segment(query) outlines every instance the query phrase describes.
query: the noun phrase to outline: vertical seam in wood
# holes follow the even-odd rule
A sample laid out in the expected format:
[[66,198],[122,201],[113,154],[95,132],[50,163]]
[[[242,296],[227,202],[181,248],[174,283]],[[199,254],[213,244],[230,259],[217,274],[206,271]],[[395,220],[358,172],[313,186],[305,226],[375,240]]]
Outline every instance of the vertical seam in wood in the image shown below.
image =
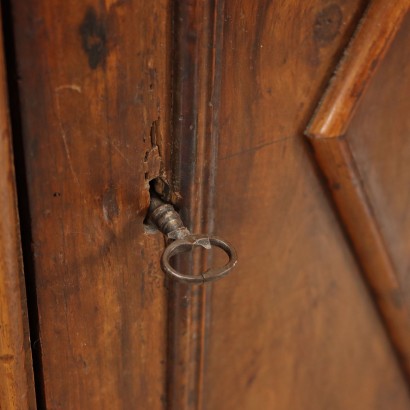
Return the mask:
[[[216,171],[216,159],[218,147],[218,115],[220,91],[222,34],[224,1],[217,0],[205,3],[195,0],[182,4],[174,3],[174,61],[172,73],[173,90],[172,107],[173,128],[172,135],[173,189],[181,193],[183,198],[181,213],[191,231],[211,234],[214,229],[214,195]],[[209,323],[209,301],[212,285],[191,288],[175,283],[170,283],[170,296],[169,341],[168,404],[172,409],[201,409],[203,405],[203,376],[205,364],[207,323]],[[193,258],[186,268],[199,269],[203,270],[211,258]],[[187,306],[180,306],[185,299]]]
[[17,95],[11,93],[17,93],[13,86],[12,76],[17,74],[15,69],[14,42],[10,3],[5,1],[1,6],[0,27],[1,80],[2,117],[1,121],[4,133],[0,136],[3,153],[1,161],[3,185],[7,185],[7,189],[3,189],[2,225],[6,236],[0,243],[2,250],[0,257],[1,270],[0,279],[3,275],[3,288],[1,292],[6,298],[2,300],[7,304],[2,309],[10,323],[1,323],[0,342],[0,359],[6,372],[0,374],[0,384],[5,383],[9,388],[8,394],[3,393],[0,399],[0,408],[4,408],[35,409],[36,403],[33,368],[32,350],[30,344],[30,338],[29,313],[27,307],[27,297],[24,270],[22,243],[24,224],[19,222],[19,195],[21,188],[18,183],[24,174],[18,165],[17,159],[21,156],[21,147],[16,147],[19,151],[14,154],[13,145],[14,118],[19,108]]

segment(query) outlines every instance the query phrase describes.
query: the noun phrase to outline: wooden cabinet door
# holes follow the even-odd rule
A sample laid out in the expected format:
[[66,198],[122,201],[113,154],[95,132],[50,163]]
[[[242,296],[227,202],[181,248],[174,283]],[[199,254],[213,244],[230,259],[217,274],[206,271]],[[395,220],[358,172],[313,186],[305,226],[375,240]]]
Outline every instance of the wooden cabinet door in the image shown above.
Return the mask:
[[[16,156],[22,236],[38,408],[50,409],[297,410],[402,410],[409,408],[408,380],[410,349],[409,283],[410,222],[407,199],[410,170],[407,136],[410,129],[408,118],[410,19],[406,16],[408,1],[355,0],[273,1],[267,0],[105,1],[7,0],[3,9],[8,78]],[[165,277],[159,260],[166,244],[163,235],[145,224],[151,196],[155,190],[172,202],[191,232],[221,235],[235,245],[239,258],[238,268],[221,281],[192,287]],[[182,269],[199,271],[222,260],[215,252],[211,258],[195,254],[181,262]],[[343,132],[326,134],[334,122]]]
[[33,346],[40,409],[159,409],[165,406],[167,326],[166,289],[159,263],[163,242],[161,235],[145,235],[143,223],[149,204],[148,170],[146,160],[153,148],[152,137],[156,132],[159,141],[164,138],[162,154],[166,156],[170,109],[170,75],[169,62],[170,4],[166,1],[154,2],[149,6],[144,2],[10,1],[10,14],[13,18],[17,71],[14,76],[19,89],[29,206],[30,227],[24,227],[26,239],[31,228],[31,261],[35,284],[29,296],[36,299],[38,310],[38,341]]
[[[359,2],[291,2],[260,2],[256,5],[227,1],[225,5],[222,56],[219,143],[216,183],[215,225],[221,234],[236,240],[240,261],[237,274],[214,286],[209,297],[202,404],[205,409],[265,408],[280,409],[368,409],[409,408],[408,395],[398,363],[406,365],[404,352],[410,347],[408,313],[405,302],[405,288],[398,287],[392,270],[380,271],[388,257],[384,248],[375,246],[384,241],[392,246],[401,241],[401,265],[408,266],[406,247],[410,237],[403,226],[395,242],[376,229],[377,221],[355,211],[363,205],[360,174],[346,177],[355,166],[348,161],[317,147],[330,136],[311,133],[322,119],[326,127],[350,104],[355,105],[364,86],[384,54],[408,8],[408,2],[370,2],[365,11]],[[386,72],[372,82],[369,96],[364,98],[351,127],[357,127],[356,140],[361,142],[361,156],[378,152],[379,158],[357,158],[358,167],[365,167],[380,198],[395,202],[397,209],[390,209],[392,215],[378,215],[389,228],[399,214],[407,216],[403,200],[409,168],[397,140],[408,132],[406,82],[399,73],[406,69],[406,49],[409,31],[405,24],[384,64]],[[315,154],[302,135],[352,35],[352,40],[309,129]],[[375,133],[391,148],[390,156],[383,157],[383,148],[376,148]],[[320,171],[325,171],[337,208],[333,207]],[[377,231],[379,236],[372,243],[359,228],[365,224],[368,232]],[[376,307],[371,298],[361,273],[376,294]],[[394,197],[387,197],[382,185],[395,192]],[[369,150],[361,138],[365,136],[374,151]],[[370,279],[379,276],[378,289]],[[388,142],[394,132],[397,143]],[[340,178],[328,172],[330,167]],[[393,183],[399,173],[402,179]],[[367,202],[370,208],[376,198]],[[388,167],[387,175],[379,176]],[[344,201],[337,201],[343,192]]]

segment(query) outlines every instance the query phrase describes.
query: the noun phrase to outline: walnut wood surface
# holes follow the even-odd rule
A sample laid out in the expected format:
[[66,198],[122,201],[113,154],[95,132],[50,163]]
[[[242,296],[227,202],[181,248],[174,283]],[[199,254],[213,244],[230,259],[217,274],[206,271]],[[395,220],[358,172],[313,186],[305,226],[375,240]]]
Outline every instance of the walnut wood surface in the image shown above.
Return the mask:
[[[14,22],[33,241],[34,268],[38,301],[43,372],[35,375],[43,381],[46,409],[257,409],[316,410],[321,409],[398,410],[410,408],[408,389],[379,317],[360,277],[357,263],[331,206],[303,131],[333,70],[367,5],[367,0],[212,1],[160,2],[124,1],[58,2],[54,0],[13,0]],[[224,280],[207,287],[188,288],[165,281],[158,262],[164,243],[161,235],[144,233],[143,220],[149,203],[148,180],[160,174],[170,182],[184,220],[194,231],[215,232],[234,243],[239,253],[239,268]],[[195,257],[184,266],[199,269],[207,265],[207,260]]]
[[[358,107],[361,96],[368,85],[394,37],[409,7],[409,1],[385,2],[376,0],[371,3],[359,27],[306,132],[314,147],[317,160],[327,179],[335,202],[344,225],[352,241],[357,255],[361,263],[366,280],[373,291],[381,314],[406,373],[410,378],[410,301],[402,283],[407,281],[405,273],[399,279],[394,262],[407,264],[408,254],[403,254],[392,262],[391,251],[397,248],[397,238],[394,243],[380,231],[380,223],[390,227],[393,222],[390,214],[385,213],[377,218],[374,213],[374,198],[369,198],[367,191],[369,180],[363,180],[359,169],[382,166],[385,171],[397,164],[402,164],[400,174],[404,176],[410,173],[406,169],[407,162],[400,154],[401,149],[397,146],[394,155],[371,158],[367,148],[362,142],[359,149],[359,156],[355,162],[351,152],[350,143],[352,135],[360,143],[363,139],[362,135],[382,135],[384,139],[399,138],[405,131],[408,105],[402,100],[384,98],[382,101],[375,90],[362,106],[362,112],[370,112],[374,115],[374,106],[379,107],[378,117],[381,124],[374,117],[370,118],[364,114],[355,121],[356,127],[350,128],[350,122],[353,114]],[[399,91],[401,80],[406,85],[406,77],[400,74],[401,64],[406,65],[407,61],[404,57],[401,62],[396,60],[390,64],[390,76],[372,84],[373,89],[378,90],[386,80],[390,86],[396,84],[396,91]],[[400,196],[403,188],[393,183],[394,179],[379,178],[377,182],[379,192],[390,187],[390,193],[394,192]],[[398,122],[403,125],[399,129],[391,119],[393,111]],[[409,242],[409,235],[404,233],[399,238],[405,243]],[[369,147],[376,144],[373,136],[367,140]],[[399,52],[405,52],[408,46],[402,39],[402,48]],[[383,147],[382,141],[378,140],[379,147]],[[377,198],[383,200],[383,195],[379,194]],[[385,133],[381,134],[383,128]]]
[[149,202],[147,175],[153,177],[154,169],[148,169],[151,163],[157,166],[157,161],[143,162],[159,149],[153,146],[153,133],[164,157],[169,146],[163,143],[168,134],[170,79],[169,59],[170,7],[168,1],[157,1],[148,5],[143,1],[87,1],[14,0],[13,9],[23,125],[23,133],[29,192],[42,353],[43,376],[47,409],[165,409],[166,347],[166,291],[159,261],[163,245],[162,235],[144,235],[143,222]]
[[13,158],[6,81],[5,63],[3,51],[3,43],[2,28],[0,19],[0,369],[0,409],[28,410],[36,408],[29,336],[24,282],[17,208]]
[[360,277],[358,266],[329,202],[303,135],[304,128],[367,3],[355,1],[327,1],[245,2],[226,0],[224,10],[221,94],[218,162],[217,163],[215,232],[233,242],[237,248],[239,259],[237,271],[213,287],[210,303],[210,320],[205,362],[204,395],[203,408],[213,410],[270,408],[291,410],[344,409],[407,409],[410,405],[407,387],[378,314]]

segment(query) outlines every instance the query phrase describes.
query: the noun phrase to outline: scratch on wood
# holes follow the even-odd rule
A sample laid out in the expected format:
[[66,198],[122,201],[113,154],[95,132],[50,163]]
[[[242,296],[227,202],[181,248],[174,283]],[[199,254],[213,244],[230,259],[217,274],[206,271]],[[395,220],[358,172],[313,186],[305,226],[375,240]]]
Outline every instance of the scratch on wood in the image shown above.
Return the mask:
[[131,165],[131,164],[129,160],[123,153],[109,138],[105,138],[106,142],[116,151],[125,162],[129,168],[134,169]]
[[59,98],[59,92],[66,90],[72,90],[81,93],[81,87],[75,84],[66,84],[55,88],[56,102],[55,107],[56,105],[56,114],[60,130],[66,156],[69,166],[71,172],[76,183],[79,185],[79,180],[73,166],[69,149],[66,136],[66,133],[61,120],[61,110]]
[[78,92],[78,93],[82,93],[82,89],[79,85],[75,84],[65,84],[60,86],[59,86],[55,88],[55,92],[57,93],[63,90],[72,90]]
[[240,152],[235,152],[224,157],[219,158],[220,161],[226,160],[238,156],[251,153],[272,145],[285,141],[292,138],[292,136],[287,136],[289,137],[285,137],[277,139],[276,140],[267,142],[263,144],[239,151]]

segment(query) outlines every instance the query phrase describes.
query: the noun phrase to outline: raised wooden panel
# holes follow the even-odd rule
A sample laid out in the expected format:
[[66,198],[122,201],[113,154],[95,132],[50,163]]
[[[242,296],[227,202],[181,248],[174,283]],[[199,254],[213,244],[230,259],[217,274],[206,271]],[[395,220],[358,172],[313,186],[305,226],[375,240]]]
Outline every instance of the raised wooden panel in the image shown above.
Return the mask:
[[[408,387],[383,324],[360,274],[358,246],[353,249],[342,228],[317,165],[333,159],[355,200],[346,213],[371,227],[371,240],[383,250],[365,272],[381,272],[379,284],[400,288],[388,252],[397,260],[400,281],[407,283],[408,224],[405,161],[407,157],[407,85],[389,72],[408,74],[405,61],[409,53],[399,51],[408,45],[408,21],[403,29],[349,129],[352,146],[345,145],[344,132],[364,87],[392,40],[407,6],[407,1],[359,0],[263,0],[167,1],[100,1],[12,0],[13,18],[32,237],[33,267],[39,317],[39,349],[34,352],[42,361],[35,371],[41,391],[39,407],[50,409],[188,409],[381,410],[410,408]],[[215,233],[235,243],[239,256],[238,269],[222,281],[201,287],[189,287],[165,280],[158,263],[164,244],[161,234],[148,234],[142,225],[149,203],[149,181],[160,174],[167,181],[185,222],[193,231]],[[302,133],[368,4],[364,38],[359,43],[360,59],[344,59],[359,69],[360,88],[344,88],[349,104],[340,104],[342,131],[328,134],[313,133],[318,162]],[[388,297],[379,299],[379,308],[387,301],[384,320],[403,332],[392,340],[400,347],[410,327],[399,325],[410,320],[389,286]],[[192,257],[187,264],[195,268],[207,265],[207,259]],[[335,182],[333,197],[346,198]],[[335,140],[330,151],[320,138]],[[149,160],[159,153],[163,162]],[[383,110],[388,101],[389,122]],[[395,140],[381,139],[392,132]],[[336,169],[328,166],[328,177]]]
[[213,286],[210,302],[210,314],[205,361],[204,409],[243,409],[270,408],[291,410],[344,409],[407,409],[410,405],[407,388],[390,343],[366,287],[362,282],[358,266],[326,195],[309,148],[303,136],[303,130],[333,70],[367,2],[294,1],[290,2],[246,2],[227,0],[225,4],[225,19],[223,37],[220,125],[216,201],[215,232],[236,244],[239,257],[237,272]]
[[410,115],[410,69],[409,65],[410,57],[410,14],[405,21],[383,62],[379,70],[373,79],[347,131],[347,137],[365,188],[382,231],[387,246],[392,255],[402,285],[410,299],[410,161]]
[[410,56],[410,15],[408,15],[364,96],[347,130],[346,135],[361,180],[388,252],[391,257],[401,296],[402,308],[407,314],[408,333],[404,341],[408,349],[402,353],[410,373],[410,178],[410,70],[409,66]]
[[[361,105],[367,113],[376,104],[379,108],[378,121],[373,121],[368,117],[364,123],[360,117],[354,116],[363,95],[367,96],[366,91],[392,42],[410,6],[409,1],[385,2],[381,0],[372,0],[323,97],[306,131],[314,148],[317,161],[326,178],[341,219],[350,238],[363,271],[364,277],[372,291],[387,330],[400,358],[400,362],[409,377],[410,373],[410,305],[400,281],[389,249],[393,244],[387,245],[388,240],[380,229],[380,223],[391,224],[385,214],[382,218],[375,216],[373,199],[369,197],[367,183],[363,178],[360,168],[370,163],[365,160],[358,160],[352,152],[352,135],[360,139],[361,131],[370,136],[376,129],[379,136],[382,129],[379,124],[391,123],[388,112],[384,113],[382,107],[389,105],[402,116],[399,123],[404,124],[406,107],[395,101],[382,100],[373,92]],[[405,164],[400,155],[389,158],[395,163]],[[351,128],[352,117],[361,124],[356,129]],[[400,79],[398,70],[390,78]],[[386,83],[386,87],[391,93],[394,88]],[[398,186],[394,186],[395,191],[399,193]],[[401,64],[396,61],[396,69]],[[366,148],[362,146],[362,151],[366,153]],[[378,163],[373,162],[373,166],[377,167]],[[372,138],[373,144],[378,142]],[[382,149],[380,143],[377,148]]]
[[48,409],[165,409],[166,359],[166,291],[159,261],[163,243],[162,235],[144,235],[143,221],[149,204],[147,176],[152,173],[144,162],[153,147],[153,132],[164,156],[168,147],[170,70],[169,61],[170,5],[168,1],[158,1],[148,5],[143,1],[87,1],[14,0],[13,6],[24,143],[32,224],[35,281],[37,289],[42,366],[36,376],[43,379],[46,402],[39,405]]

